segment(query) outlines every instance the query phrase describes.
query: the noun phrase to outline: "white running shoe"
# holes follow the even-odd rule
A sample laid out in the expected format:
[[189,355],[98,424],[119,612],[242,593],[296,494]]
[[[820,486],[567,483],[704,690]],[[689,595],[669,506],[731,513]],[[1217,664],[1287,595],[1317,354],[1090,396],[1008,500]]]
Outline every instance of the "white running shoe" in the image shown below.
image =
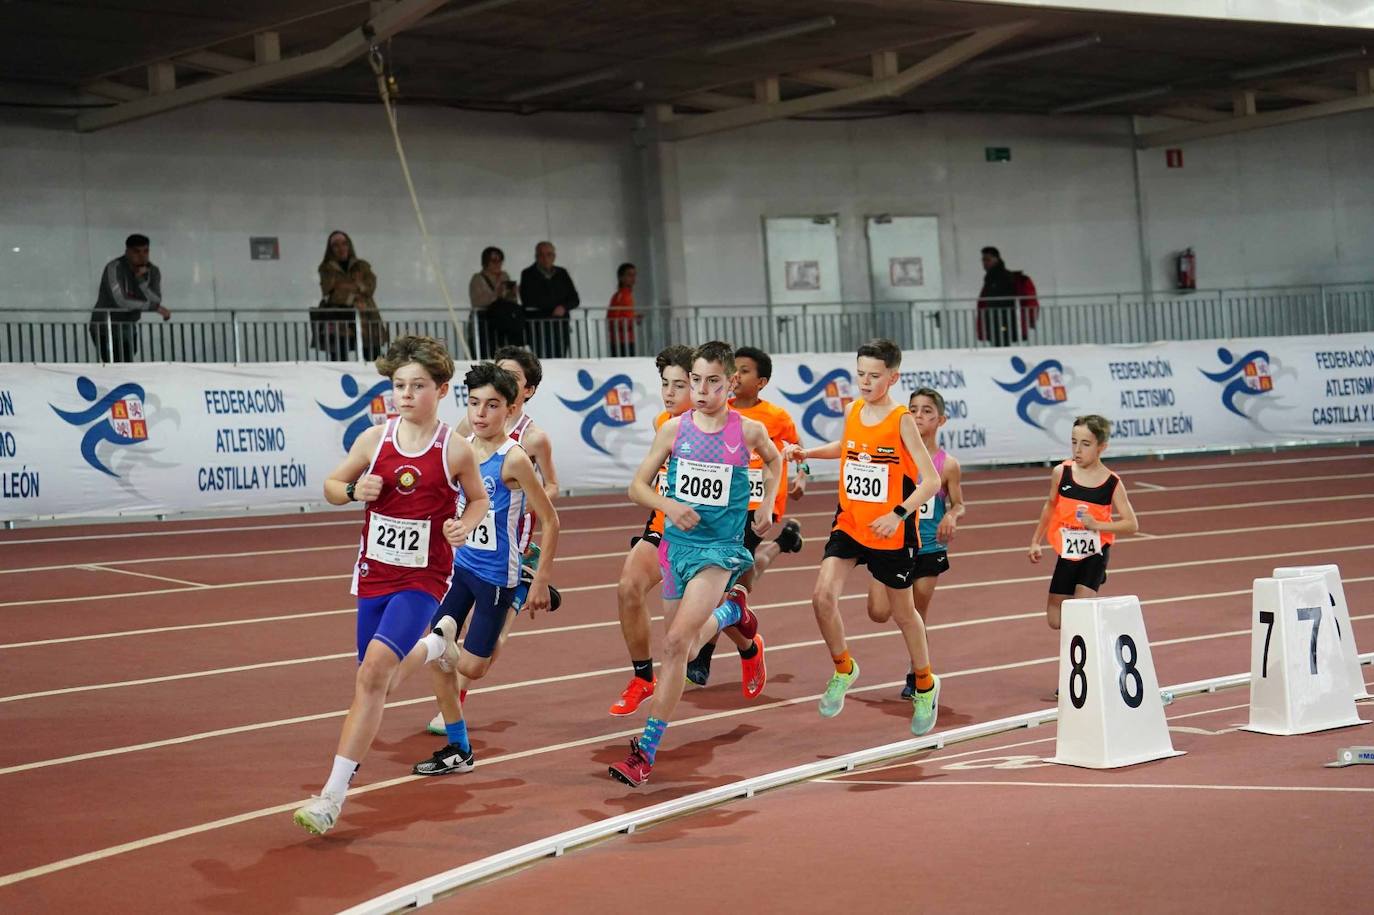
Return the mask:
[[426,728],[427,733],[439,736],[446,736],[446,729],[442,711],[439,712],[430,720]]
[[331,795],[323,793],[321,795],[312,797],[308,803],[294,812],[293,819],[295,823],[314,835],[322,835],[334,826],[341,812],[342,800]]
[[443,616],[432,631],[444,640],[444,652],[435,662],[443,672],[452,673],[458,668],[459,648],[456,641],[457,631],[457,623],[451,616]]

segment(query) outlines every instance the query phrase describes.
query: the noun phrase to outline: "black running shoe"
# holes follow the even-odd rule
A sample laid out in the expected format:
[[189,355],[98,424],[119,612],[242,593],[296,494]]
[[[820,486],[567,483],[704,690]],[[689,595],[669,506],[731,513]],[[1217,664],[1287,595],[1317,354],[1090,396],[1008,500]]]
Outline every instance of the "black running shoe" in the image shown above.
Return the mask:
[[903,700],[910,700],[914,697],[916,690],[914,674],[909,673],[906,677],[906,680],[900,695]]
[[432,776],[470,772],[475,766],[474,754],[470,749],[465,752],[455,744],[449,744],[434,753],[430,759],[416,764],[412,769],[414,775]]
[[786,519],[781,531],[774,541],[783,553],[792,553],[799,552],[805,543],[800,532],[800,524],[794,519]]
[[695,658],[688,662],[686,669],[686,677],[688,681],[699,687],[703,687],[708,683],[712,655],[707,651],[713,647],[708,644]]

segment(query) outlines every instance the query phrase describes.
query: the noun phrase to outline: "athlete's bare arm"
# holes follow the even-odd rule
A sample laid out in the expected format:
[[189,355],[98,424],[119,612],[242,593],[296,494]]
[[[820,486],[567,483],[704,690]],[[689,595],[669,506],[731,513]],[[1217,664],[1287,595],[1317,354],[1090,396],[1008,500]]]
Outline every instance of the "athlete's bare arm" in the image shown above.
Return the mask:
[[[543,489],[549,499],[553,500],[558,497],[559,489],[556,469],[553,461],[551,439],[544,431],[536,426],[531,426],[526,433],[522,445],[539,469],[543,476]],[[543,541],[541,537],[541,549],[543,549]]]
[[689,530],[699,522],[700,517],[690,506],[658,494],[654,484],[656,476],[671,453],[672,447],[677,435],[681,419],[675,417],[665,422],[658,430],[648,453],[633,477],[628,492],[632,501],[643,507],[662,512],[672,524],[682,530]]
[[456,480],[462,488],[467,501],[462,517],[445,521],[443,528],[444,537],[455,547],[462,545],[471,531],[480,524],[490,505],[490,500],[482,481],[477,460],[471,446],[456,429],[451,431],[447,449],[449,478]]
[[764,482],[764,491],[760,502],[761,508],[755,513],[754,530],[761,537],[765,535],[772,524],[772,512],[762,510],[762,506],[775,506],[777,490],[782,478],[782,459],[781,454],[771,440],[764,424],[745,418],[742,421],[742,431],[746,444],[763,460]]
[[550,603],[548,585],[557,550],[559,533],[559,519],[550,497],[539,482],[532,462],[527,454],[520,448],[513,448],[507,454],[502,466],[503,478],[510,488],[523,490],[533,513],[538,520],[541,531],[541,550],[540,559],[524,605],[532,613],[548,609]]
[[950,543],[955,535],[959,521],[965,513],[966,505],[962,493],[962,471],[961,466],[956,458],[949,456],[944,463],[942,485],[947,495],[947,503],[946,512],[937,529],[937,540],[942,543]]
[[329,474],[324,483],[324,495],[329,504],[344,505],[350,501],[346,489],[348,483],[356,483],[354,497],[355,501],[368,502],[375,500],[381,493],[382,478],[374,474],[365,474],[377,449],[380,440],[385,431],[385,426],[372,426],[358,436],[345,459]]
[[1064,465],[1060,464],[1055,467],[1051,475],[1049,494],[1043,506],[1032,540],[1028,554],[1031,563],[1038,563],[1042,555],[1042,545],[1053,511],[1054,504],[1063,475]]
[[1112,509],[1119,519],[1108,522],[1102,522],[1088,516],[1083,519],[1083,524],[1086,529],[1116,534],[1132,534],[1137,532],[1139,528],[1137,517],[1127,495],[1124,482],[1118,482],[1112,501]]

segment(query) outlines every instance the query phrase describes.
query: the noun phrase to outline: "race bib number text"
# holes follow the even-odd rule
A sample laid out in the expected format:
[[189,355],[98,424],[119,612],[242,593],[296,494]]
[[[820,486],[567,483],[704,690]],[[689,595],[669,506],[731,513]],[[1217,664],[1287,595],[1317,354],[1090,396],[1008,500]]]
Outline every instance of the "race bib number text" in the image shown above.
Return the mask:
[[729,465],[707,463],[678,458],[676,464],[675,497],[681,501],[699,505],[726,506],[729,502],[730,489],[734,468]]
[[497,541],[494,511],[487,511],[479,525],[470,532],[465,545],[474,550],[494,552],[497,548]]
[[843,481],[845,494],[852,500],[876,503],[885,503],[888,498],[888,464],[870,464],[853,461],[845,461]]
[[374,513],[370,516],[366,554],[367,558],[390,565],[409,568],[422,568],[428,565],[431,522],[427,519],[421,520],[392,518],[384,515]]
[[1101,552],[1101,539],[1100,532],[1095,530],[1070,530],[1066,529],[1061,531],[1062,552],[1061,557],[1068,559],[1080,559],[1095,555]]

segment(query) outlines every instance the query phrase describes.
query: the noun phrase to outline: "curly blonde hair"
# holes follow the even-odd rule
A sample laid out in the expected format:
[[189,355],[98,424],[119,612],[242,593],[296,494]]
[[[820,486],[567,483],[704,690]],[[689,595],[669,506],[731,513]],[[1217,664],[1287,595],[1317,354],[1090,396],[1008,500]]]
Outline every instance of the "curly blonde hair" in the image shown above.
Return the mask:
[[449,382],[455,374],[455,364],[443,343],[431,337],[416,335],[405,335],[393,341],[385,354],[377,359],[375,364],[381,375],[391,378],[398,369],[410,363],[421,364],[438,386]]

